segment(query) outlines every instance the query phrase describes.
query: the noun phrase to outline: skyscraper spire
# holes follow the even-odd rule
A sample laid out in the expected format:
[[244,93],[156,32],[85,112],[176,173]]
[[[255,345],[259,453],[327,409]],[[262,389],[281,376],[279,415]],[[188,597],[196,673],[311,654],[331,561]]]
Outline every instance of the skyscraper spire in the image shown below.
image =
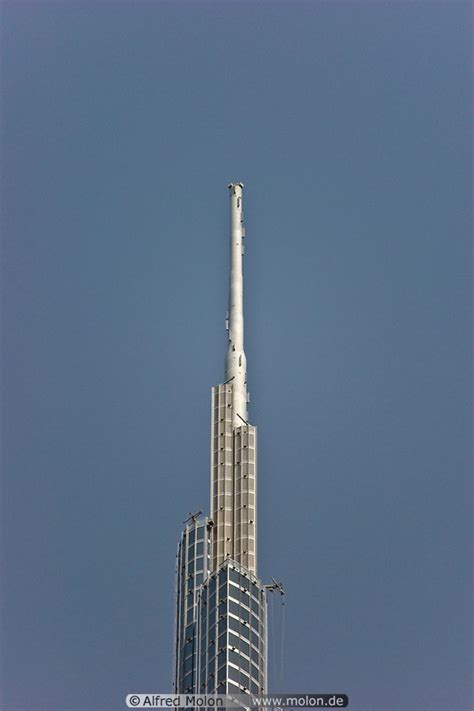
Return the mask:
[[211,445],[211,518],[214,525],[212,533],[211,569],[217,569],[225,560],[233,560],[243,565],[252,573],[256,574],[256,428],[247,422],[247,391],[246,358],[244,350],[243,305],[243,283],[242,262],[244,230],[243,226],[242,183],[232,183],[228,186],[230,191],[230,264],[228,330],[229,334],[226,364],[225,382],[212,388]]
[[256,575],[256,543],[256,429],[247,419],[247,383],[244,341],[242,256],[244,232],[242,214],[242,183],[231,183],[228,187],[230,191],[230,277],[229,281],[228,340],[224,383],[212,387],[211,424],[211,456],[210,519],[199,520],[198,515],[191,515],[187,521],[178,548],[176,572],[176,607],[174,688],[176,692],[227,693],[264,693],[266,689],[267,645],[267,589]]
[[225,380],[233,383],[233,424],[237,427],[247,420],[247,404],[248,396],[247,391],[246,358],[244,348],[243,290],[243,275],[242,264],[244,231],[242,197],[243,183],[231,183],[228,187],[230,191],[230,267],[229,290],[228,329],[228,347],[226,359]]

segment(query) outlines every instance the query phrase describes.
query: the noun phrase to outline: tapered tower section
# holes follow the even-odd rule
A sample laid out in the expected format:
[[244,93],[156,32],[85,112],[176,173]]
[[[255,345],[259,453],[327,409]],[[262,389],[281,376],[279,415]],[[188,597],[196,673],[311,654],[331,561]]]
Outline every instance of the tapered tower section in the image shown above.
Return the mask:
[[212,388],[211,425],[211,520],[200,519],[192,515],[183,532],[178,548],[177,561],[174,690],[181,693],[254,694],[266,692],[267,664],[267,587],[256,576],[256,428],[248,422],[248,401],[246,359],[244,347],[243,288],[243,249],[244,238],[242,182],[228,185],[230,196],[230,266],[229,303],[227,323],[228,337],[224,382]]
[[247,408],[248,400],[246,358],[244,348],[243,286],[244,223],[243,218],[243,183],[233,183],[228,186],[230,194],[230,262],[229,303],[227,323],[228,341],[225,369],[225,382],[212,388],[211,433],[211,517],[213,522],[211,554],[211,569],[215,570],[228,559],[243,565],[251,574],[256,574],[256,428],[248,422]]

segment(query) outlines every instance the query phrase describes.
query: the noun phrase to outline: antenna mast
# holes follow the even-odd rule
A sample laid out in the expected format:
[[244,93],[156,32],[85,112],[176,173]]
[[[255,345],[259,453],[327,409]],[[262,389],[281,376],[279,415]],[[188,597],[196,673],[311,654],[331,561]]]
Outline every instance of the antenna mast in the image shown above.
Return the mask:
[[234,427],[241,426],[242,421],[247,422],[247,406],[248,398],[247,387],[246,358],[244,350],[243,286],[243,276],[242,259],[244,251],[243,242],[245,232],[243,224],[243,183],[232,183],[228,186],[230,193],[230,237],[231,241],[230,258],[229,300],[228,319],[228,346],[225,371],[225,382],[233,380],[234,406]]

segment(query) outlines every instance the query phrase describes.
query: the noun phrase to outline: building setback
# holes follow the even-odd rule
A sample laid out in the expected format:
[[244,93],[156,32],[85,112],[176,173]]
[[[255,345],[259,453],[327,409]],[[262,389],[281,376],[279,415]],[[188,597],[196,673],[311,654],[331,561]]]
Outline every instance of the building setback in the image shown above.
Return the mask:
[[183,531],[178,547],[176,570],[176,593],[174,693],[265,693],[267,673],[267,589],[257,577],[256,460],[257,429],[248,422],[247,364],[244,348],[243,283],[244,224],[243,219],[243,183],[233,183],[228,186],[230,194],[230,259],[229,304],[226,325],[228,336],[224,383],[212,387],[210,519],[192,516]]

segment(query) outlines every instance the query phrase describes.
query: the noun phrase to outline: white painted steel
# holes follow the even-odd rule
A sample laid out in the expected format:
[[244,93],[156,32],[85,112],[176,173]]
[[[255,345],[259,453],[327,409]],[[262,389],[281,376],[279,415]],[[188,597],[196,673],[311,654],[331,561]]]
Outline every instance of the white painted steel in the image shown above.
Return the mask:
[[229,185],[230,197],[230,269],[228,325],[228,346],[225,371],[225,381],[232,380],[233,390],[233,421],[234,427],[241,426],[247,419],[247,387],[246,358],[244,350],[243,286],[243,271],[242,267],[243,245],[243,183],[234,183]]

